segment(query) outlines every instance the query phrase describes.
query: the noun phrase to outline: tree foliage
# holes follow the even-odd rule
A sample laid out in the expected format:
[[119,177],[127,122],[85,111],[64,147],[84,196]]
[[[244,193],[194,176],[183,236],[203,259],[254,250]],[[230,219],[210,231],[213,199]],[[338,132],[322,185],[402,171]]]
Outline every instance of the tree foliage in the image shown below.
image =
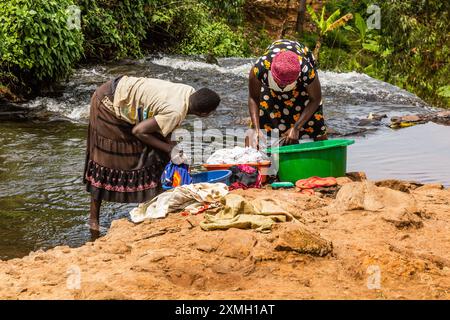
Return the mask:
[[431,0],[425,1],[408,1],[393,0],[382,3],[382,24],[380,44],[383,48],[391,50],[391,54],[383,59],[385,66],[385,79],[421,96],[428,97],[431,102],[439,103],[439,90],[447,85],[450,77],[449,55],[450,33],[449,15],[450,3],[446,1]]
[[32,83],[47,82],[61,79],[68,75],[74,65],[82,55],[82,49],[83,37],[81,32],[75,28],[71,28],[68,24],[69,14],[68,7],[73,4],[73,0],[1,0],[0,5],[0,82],[18,85],[25,82]]
[[86,59],[91,60],[112,60],[127,57],[139,57],[141,54],[141,43],[146,37],[149,22],[145,10],[148,3],[154,1],[150,0],[76,0],[82,11],[82,30],[85,37],[85,41],[84,50]]

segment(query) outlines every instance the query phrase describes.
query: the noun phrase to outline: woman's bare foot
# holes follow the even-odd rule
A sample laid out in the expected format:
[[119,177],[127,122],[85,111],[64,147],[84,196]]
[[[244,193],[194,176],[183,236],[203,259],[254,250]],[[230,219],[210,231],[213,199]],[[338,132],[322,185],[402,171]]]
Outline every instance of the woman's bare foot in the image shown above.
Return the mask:
[[90,213],[89,222],[89,226],[91,231],[95,231],[99,232],[100,230],[99,220],[100,214],[101,200],[97,200],[92,197],[91,198]]
[[96,230],[90,229],[90,234],[91,236],[90,241],[94,241],[98,239],[99,238],[101,234],[99,230]]
[[89,219],[89,226],[91,231],[100,231],[99,221],[95,219]]

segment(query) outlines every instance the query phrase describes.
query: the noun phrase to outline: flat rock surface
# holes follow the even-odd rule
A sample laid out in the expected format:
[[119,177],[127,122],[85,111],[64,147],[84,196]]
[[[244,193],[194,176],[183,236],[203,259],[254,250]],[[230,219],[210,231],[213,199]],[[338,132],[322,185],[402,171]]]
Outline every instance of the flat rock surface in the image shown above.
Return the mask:
[[78,248],[59,247],[46,251],[34,252],[23,258],[0,262],[0,299],[450,299],[450,190],[434,186],[419,187],[409,182],[390,182],[378,187],[370,181],[354,182],[346,181],[334,197],[300,195],[296,190],[233,190],[250,200],[268,196],[278,200],[286,210],[296,218],[297,222],[277,223],[270,233],[260,233],[253,230],[230,229],[225,231],[203,231],[199,226],[202,215],[185,217],[178,214],[170,214],[167,218],[144,222],[136,225],[124,219],[114,221],[106,236]]

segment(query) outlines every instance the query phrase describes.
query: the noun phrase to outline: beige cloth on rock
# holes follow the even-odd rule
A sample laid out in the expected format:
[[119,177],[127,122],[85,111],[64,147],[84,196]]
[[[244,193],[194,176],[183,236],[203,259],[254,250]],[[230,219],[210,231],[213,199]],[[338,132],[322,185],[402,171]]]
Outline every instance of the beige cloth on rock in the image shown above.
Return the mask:
[[141,204],[136,208],[130,211],[130,217],[133,222],[138,223],[150,218],[162,218],[171,213],[182,211],[187,211],[191,213],[196,213],[198,209],[206,204],[214,204],[219,202],[228,192],[228,188],[226,184],[220,183],[198,183],[196,184],[183,185],[167,191],[147,202]]
[[115,92],[113,106],[113,111],[119,119],[123,119],[131,124],[136,124],[146,119],[154,117],[161,130],[161,134],[165,137],[180,125],[187,115],[189,104],[189,98],[195,92],[194,88],[188,85],[150,78],[143,78],[124,76],[120,79]]
[[277,201],[269,198],[260,198],[256,199],[251,202],[239,195],[233,194],[227,194],[221,201],[223,205],[216,214],[210,214],[211,210],[207,210],[208,214],[205,214],[205,220],[200,223],[200,227],[206,231],[211,230],[235,228],[246,229],[254,229],[265,232],[269,231],[275,222],[297,221],[293,216],[284,209],[281,206]]

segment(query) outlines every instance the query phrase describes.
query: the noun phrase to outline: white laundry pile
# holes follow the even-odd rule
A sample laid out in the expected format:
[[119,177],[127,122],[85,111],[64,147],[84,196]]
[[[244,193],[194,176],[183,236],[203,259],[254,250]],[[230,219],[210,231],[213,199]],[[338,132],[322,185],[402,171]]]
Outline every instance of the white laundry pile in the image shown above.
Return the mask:
[[130,218],[135,224],[151,218],[162,218],[170,213],[182,211],[186,211],[194,214],[198,212],[201,207],[205,206],[205,204],[212,204],[219,203],[222,198],[228,194],[228,188],[226,184],[220,183],[199,183],[180,186],[165,192],[147,202],[139,204],[139,206],[130,211]]
[[241,164],[268,161],[269,159],[267,156],[255,149],[248,147],[241,147],[237,146],[232,148],[218,150],[211,155],[207,160],[207,164]]

